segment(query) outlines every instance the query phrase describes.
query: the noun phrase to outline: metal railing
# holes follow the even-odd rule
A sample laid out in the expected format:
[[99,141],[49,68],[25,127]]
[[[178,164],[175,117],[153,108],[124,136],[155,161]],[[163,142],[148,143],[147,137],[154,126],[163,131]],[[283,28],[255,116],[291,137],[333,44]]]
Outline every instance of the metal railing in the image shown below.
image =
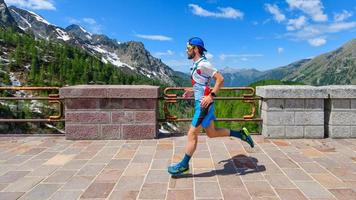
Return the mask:
[[[256,118],[256,105],[255,101],[261,99],[255,95],[255,89],[252,87],[224,87],[219,90],[222,91],[248,91],[250,92],[246,94],[242,94],[242,96],[230,97],[215,97],[214,100],[240,100],[244,102],[252,105],[251,112],[249,115],[245,115],[241,118],[217,118],[216,121],[237,121],[244,122],[249,121],[260,122],[263,120],[260,118]],[[191,118],[178,118],[177,116],[171,115],[168,108],[169,104],[172,104],[177,103],[178,100],[193,100],[194,98],[192,97],[188,98],[182,97],[178,97],[177,94],[173,93],[169,93],[169,92],[176,91],[185,91],[183,90],[187,87],[169,87],[164,90],[164,98],[163,96],[164,102],[164,119],[160,119],[160,121],[175,122],[186,122],[191,121]]]
[[[58,113],[57,115],[49,116],[48,118],[44,119],[0,119],[0,122],[57,122],[64,121],[64,119],[62,119],[63,115],[63,104],[60,100],[58,92],[57,94],[50,94],[46,97],[42,96],[28,97],[0,97],[0,101],[3,100],[10,100],[14,101],[25,100],[46,100],[51,104],[57,104],[58,106]],[[0,87],[0,91],[56,91],[54,90],[59,91],[59,87]]]

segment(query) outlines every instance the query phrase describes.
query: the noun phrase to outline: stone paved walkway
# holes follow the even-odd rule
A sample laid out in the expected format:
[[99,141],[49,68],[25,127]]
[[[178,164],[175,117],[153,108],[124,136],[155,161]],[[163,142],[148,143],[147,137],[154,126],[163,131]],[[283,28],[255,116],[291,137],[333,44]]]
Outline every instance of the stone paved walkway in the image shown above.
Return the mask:
[[356,139],[291,140],[267,140],[260,136],[253,136],[257,142],[256,148],[251,149],[245,144],[236,139],[228,138],[209,139],[202,135],[199,139],[198,149],[191,163],[191,170],[192,174],[180,177],[172,177],[167,174],[166,168],[170,163],[180,160],[183,154],[186,137],[165,138],[156,140],[134,141],[68,141],[63,137],[0,137],[0,200],[6,200],[19,199],[24,200],[61,199],[65,200],[80,199],[176,199],[182,200],[195,199],[236,199],[273,200],[277,199],[294,200],[312,199],[317,200],[342,199],[349,200],[356,199]]

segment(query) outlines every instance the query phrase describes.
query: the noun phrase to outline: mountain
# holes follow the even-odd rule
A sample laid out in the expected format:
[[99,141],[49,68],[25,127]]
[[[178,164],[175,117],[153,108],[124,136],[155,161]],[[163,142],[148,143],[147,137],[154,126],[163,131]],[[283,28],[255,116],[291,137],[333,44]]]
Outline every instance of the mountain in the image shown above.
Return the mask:
[[223,74],[224,78],[224,85],[227,86],[243,86],[247,85],[256,80],[256,77],[260,76],[263,72],[259,71],[255,69],[237,69],[226,67],[220,72]]
[[0,0],[0,28],[7,28],[11,27],[12,28],[17,29],[17,25],[15,20],[13,18],[7,6],[4,1],[5,0]]
[[352,84],[356,84],[356,39],[353,39],[334,51],[320,55],[307,62],[303,64],[295,70],[284,77],[283,80],[287,80],[301,82],[306,84],[317,85],[346,84],[344,85]]
[[256,81],[263,80],[268,80],[272,79],[286,81],[298,82],[310,85],[319,85],[346,84],[344,85],[352,84],[356,84],[356,39],[352,39],[352,40],[343,45],[339,48],[335,50],[318,56],[311,59],[303,59],[292,63],[288,65],[265,71],[260,71],[253,69],[246,69],[238,70],[230,68],[226,68],[222,70],[225,80],[225,86],[244,86]]
[[71,39],[64,29],[61,28],[51,24],[49,22],[39,15],[33,12],[17,8],[18,7],[10,6],[9,9],[12,16],[18,25],[19,28],[23,30],[23,31],[36,37],[36,38],[49,40],[54,41],[67,41]]
[[64,29],[55,25],[51,24],[38,14],[12,6],[9,9],[16,22],[22,30],[38,39],[44,39],[50,41],[60,42],[76,46],[99,58],[102,62],[111,64],[122,69],[125,72],[130,73],[134,73],[139,75],[143,75],[149,78],[153,78],[161,81],[168,85],[175,85],[180,84],[172,80],[175,72],[161,61],[161,60],[154,57],[147,51],[141,42],[130,41],[121,43],[102,34],[91,34],[82,27],[74,24],[69,26]]

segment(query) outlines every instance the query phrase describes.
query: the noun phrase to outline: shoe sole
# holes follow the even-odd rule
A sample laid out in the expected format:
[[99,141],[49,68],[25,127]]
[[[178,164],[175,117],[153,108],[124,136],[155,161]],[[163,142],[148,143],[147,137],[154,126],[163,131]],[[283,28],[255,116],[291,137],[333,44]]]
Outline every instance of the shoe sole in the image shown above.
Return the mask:
[[246,137],[250,137],[253,145],[252,146],[250,145],[253,149],[254,145],[254,142],[253,141],[250,133],[247,129],[247,128],[244,127],[242,128],[244,133]]
[[185,174],[189,174],[189,169],[188,169],[184,171],[179,173],[173,173],[167,172],[170,174],[174,176],[185,175]]

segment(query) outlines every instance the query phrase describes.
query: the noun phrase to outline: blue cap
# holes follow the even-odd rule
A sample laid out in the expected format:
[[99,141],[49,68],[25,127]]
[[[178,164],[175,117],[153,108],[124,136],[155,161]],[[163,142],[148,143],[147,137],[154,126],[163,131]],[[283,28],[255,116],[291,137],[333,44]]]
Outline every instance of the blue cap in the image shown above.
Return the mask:
[[188,44],[195,46],[199,46],[204,50],[202,51],[207,51],[204,46],[204,43],[202,39],[198,37],[192,37],[194,38],[190,38],[188,42]]

